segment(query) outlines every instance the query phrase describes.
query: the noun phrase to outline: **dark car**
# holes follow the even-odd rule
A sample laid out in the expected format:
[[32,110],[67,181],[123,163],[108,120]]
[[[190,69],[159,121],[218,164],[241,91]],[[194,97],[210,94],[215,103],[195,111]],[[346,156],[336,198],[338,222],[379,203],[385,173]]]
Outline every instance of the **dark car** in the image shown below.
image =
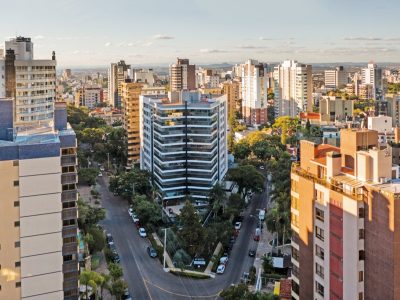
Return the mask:
[[157,256],[157,252],[153,247],[149,246],[148,248],[147,246],[147,252],[151,258],[156,258]]
[[256,251],[252,249],[250,249],[248,253],[249,257],[255,257],[256,253]]
[[106,241],[109,246],[112,244],[114,244],[114,241],[112,235],[109,233],[107,233],[106,236]]
[[128,289],[127,288],[124,292],[124,294],[122,298],[124,300],[132,300],[132,299],[129,293]]

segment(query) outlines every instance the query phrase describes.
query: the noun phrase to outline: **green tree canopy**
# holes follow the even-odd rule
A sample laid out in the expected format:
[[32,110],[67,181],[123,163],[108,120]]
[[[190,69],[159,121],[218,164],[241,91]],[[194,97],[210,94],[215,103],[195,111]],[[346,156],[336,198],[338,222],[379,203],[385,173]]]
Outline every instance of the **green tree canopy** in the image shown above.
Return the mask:
[[262,191],[264,187],[264,177],[254,166],[250,165],[244,165],[231,169],[228,174],[228,179],[235,182],[239,188],[239,192],[245,197],[248,193],[253,192],[257,193]]

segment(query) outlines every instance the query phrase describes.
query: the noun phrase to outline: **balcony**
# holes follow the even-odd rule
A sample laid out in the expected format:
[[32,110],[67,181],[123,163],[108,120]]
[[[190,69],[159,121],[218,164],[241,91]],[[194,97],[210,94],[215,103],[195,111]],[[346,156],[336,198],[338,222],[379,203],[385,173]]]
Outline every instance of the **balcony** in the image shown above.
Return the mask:
[[77,165],[77,159],[76,155],[66,155],[61,157],[61,165],[64,166],[73,165]]
[[62,231],[62,237],[69,237],[73,236],[77,237],[78,233],[78,226],[76,225],[71,225],[73,226],[64,227]]
[[77,219],[78,215],[78,211],[76,207],[74,207],[72,208],[63,209],[62,212],[62,220],[75,219]]
[[72,254],[76,254],[78,251],[78,244],[77,242],[73,242],[75,243],[64,244],[62,248],[62,254],[65,255]]
[[76,190],[71,190],[63,191],[61,195],[61,198],[62,202],[77,201],[78,197],[77,196],[77,190],[75,189]]
[[78,272],[78,261],[76,260],[72,261],[66,262],[63,263],[63,273],[76,272]]
[[72,184],[77,183],[78,179],[77,181],[77,175],[73,173],[69,173],[71,174],[62,174],[61,181],[62,184]]

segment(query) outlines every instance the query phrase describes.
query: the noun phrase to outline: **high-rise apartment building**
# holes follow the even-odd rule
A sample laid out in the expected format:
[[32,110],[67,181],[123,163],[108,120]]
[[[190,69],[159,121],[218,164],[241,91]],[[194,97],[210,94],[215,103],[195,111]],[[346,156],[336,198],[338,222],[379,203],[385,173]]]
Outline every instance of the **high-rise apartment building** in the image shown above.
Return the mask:
[[150,86],[154,86],[155,82],[155,75],[153,69],[137,69],[139,70],[134,70],[134,79],[133,77],[134,82],[142,83],[147,85]]
[[302,139],[300,146],[300,163],[293,165],[291,173],[291,205],[293,282],[292,295],[294,299],[400,299],[399,248],[400,229],[397,221],[400,217],[400,182],[398,178],[398,166],[393,166],[391,148],[378,146],[378,132],[365,129],[342,129],[340,135],[340,148],[324,144],[318,145]]
[[343,100],[334,96],[322,96],[319,101],[319,105],[320,121],[330,123],[337,121],[346,121],[350,116],[350,119],[353,115],[354,102],[351,100]]
[[182,201],[189,197],[195,200],[207,200],[211,188],[219,181],[223,179],[228,169],[227,146],[227,119],[226,96],[221,96],[217,98],[211,98],[196,92],[182,92],[178,93],[172,93],[168,96],[140,96],[140,140],[141,150],[140,161],[141,169],[147,169],[151,174],[161,199],[171,205]]
[[176,64],[170,65],[170,85],[171,91],[189,91],[196,90],[196,82],[195,65],[189,65],[189,59],[182,59],[178,58]]
[[108,100],[109,104],[117,108],[121,108],[121,84],[127,79],[131,78],[131,69],[130,65],[127,65],[124,60],[119,61],[121,62],[115,63],[111,63],[109,70],[108,79]]
[[15,103],[14,116],[14,121],[17,126],[39,121],[43,121],[47,122],[53,119],[54,104],[56,97],[56,62],[55,53],[53,52],[51,60],[35,60],[33,54],[33,44],[30,38],[18,37],[5,42],[5,47],[6,53],[4,58],[0,57],[0,74],[2,78],[0,81],[0,96],[13,98]]
[[90,109],[95,108],[97,104],[103,102],[103,90],[101,87],[91,86],[85,86],[78,88],[75,92],[75,106],[79,107],[80,106],[84,106]]
[[361,76],[362,84],[369,85],[373,86],[372,87],[372,95],[371,95],[373,99],[380,99],[382,95],[383,84],[382,81],[383,77],[382,76],[382,69],[378,68],[376,64],[372,63],[369,63],[367,68],[365,68],[361,69]]
[[324,74],[325,80],[325,88],[334,89],[339,89],[345,87],[348,82],[347,74],[345,71],[343,66],[338,66],[340,67],[337,67],[333,70],[325,70]]
[[140,129],[139,125],[140,121],[139,114],[140,116],[139,107],[139,98],[142,92],[144,85],[143,83],[138,83],[128,80],[121,84],[121,96],[122,100],[123,120],[123,125],[127,135],[128,152],[127,155],[127,167],[131,168],[133,163],[139,162],[140,154]]
[[274,68],[273,77],[274,75],[274,87],[275,99],[294,100],[296,101],[299,111],[305,111],[307,110],[312,111],[312,66],[304,64],[291,60],[287,60]]
[[235,80],[230,80],[223,83],[222,84],[222,91],[224,95],[226,95],[227,99],[227,103],[228,119],[228,121],[230,117],[235,115],[236,111],[237,103],[240,101],[241,97],[241,84],[239,81]]
[[245,122],[250,125],[259,125],[267,122],[267,105],[269,81],[267,65],[254,60],[248,60],[246,63],[241,65],[242,95],[242,112]]
[[4,98],[0,100],[0,215],[0,299],[79,299],[79,272],[78,257],[77,192],[76,188],[77,176],[76,138],[74,132],[67,123],[66,103],[55,103],[54,122],[31,125],[27,127],[13,127],[13,117],[14,99]]

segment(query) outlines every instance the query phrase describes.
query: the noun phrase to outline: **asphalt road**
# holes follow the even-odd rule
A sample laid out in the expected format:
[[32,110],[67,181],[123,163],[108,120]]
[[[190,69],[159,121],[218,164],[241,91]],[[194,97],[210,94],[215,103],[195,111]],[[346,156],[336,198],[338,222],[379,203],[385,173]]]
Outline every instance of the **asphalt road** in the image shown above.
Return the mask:
[[243,272],[248,272],[255,259],[248,256],[248,249],[256,249],[257,243],[253,241],[253,235],[258,222],[258,209],[267,207],[267,189],[261,194],[255,195],[245,213],[245,217],[238,237],[231,253],[229,261],[224,274],[216,275],[215,279],[204,279],[204,280],[184,278],[164,272],[158,259],[153,259],[148,256],[146,249],[150,242],[146,239],[139,237],[137,230],[128,214],[128,206],[127,202],[109,192],[104,176],[98,179],[102,204],[106,211],[106,219],[101,222],[107,232],[112,234],[121,259],[121,264],[124,271],[124,277],[128,284],[133,300],[164,300],[196,299],[200,300],[213,299],[218,299],[218,293],[229,285],[238,283]]

